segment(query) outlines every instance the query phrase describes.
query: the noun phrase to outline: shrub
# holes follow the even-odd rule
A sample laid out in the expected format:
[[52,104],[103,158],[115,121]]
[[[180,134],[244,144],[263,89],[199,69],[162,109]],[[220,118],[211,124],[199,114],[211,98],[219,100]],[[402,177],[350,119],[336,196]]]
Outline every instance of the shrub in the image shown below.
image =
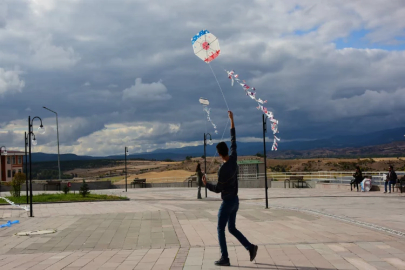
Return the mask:
[[23,173],[16,173],[13,178],[11,182],[10,182],[5,185],[11,186],[11,188],[10,193],[12,197],[20,197],[21,190],[21,186],[26,180],[26,175]]
[[83,182],[81,187],[80,188],[80,189],[79,193],[84,197],[89,194],[90,194],[88,184],[86,183],[84,179],[83,178]]
[[63,191],[65,195],[69,193],[70,189],[68,186],[69,185],[65,185],[63,188]]

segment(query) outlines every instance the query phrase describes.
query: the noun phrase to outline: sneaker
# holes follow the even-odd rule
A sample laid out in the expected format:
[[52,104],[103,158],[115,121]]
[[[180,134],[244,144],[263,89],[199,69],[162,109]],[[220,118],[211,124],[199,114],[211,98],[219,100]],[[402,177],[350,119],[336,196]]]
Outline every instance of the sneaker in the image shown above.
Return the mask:
[[388,192],[391,193],[391,191]]
[[254,245],[253,244],[249,251],[250,257],[250,261],[253,261],[255,258],[257,254],[258,248],[258,246]]
[[386,191],[383,193],[388,193]]
[[222,257],[217,261],[215,261],[215,265],[218,266],[230,266],[230,262],[229,258],[226,258],[226,259]]

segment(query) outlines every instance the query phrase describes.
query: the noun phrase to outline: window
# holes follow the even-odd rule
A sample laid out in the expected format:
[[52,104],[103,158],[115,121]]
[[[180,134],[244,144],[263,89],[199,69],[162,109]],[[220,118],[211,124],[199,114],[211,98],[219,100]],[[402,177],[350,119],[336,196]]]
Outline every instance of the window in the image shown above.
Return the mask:
[[21,169],[18,169],[18,173],[21,173],[22,172]]
[[11,170],[6,171],[8,172],[7,175],[8,173],[7,177],[10,178],[11,176]]
[[12,158],[12,164],[15,165],[16,163],[16,159],[14,155]]
[[21,156],[18,156],[18,164],[22,164],[22,160]]
[[12,172],[12,177],[14,177],[16,172],[14,169]]
[[7,164],[10,164],[10,157],[7,157]]

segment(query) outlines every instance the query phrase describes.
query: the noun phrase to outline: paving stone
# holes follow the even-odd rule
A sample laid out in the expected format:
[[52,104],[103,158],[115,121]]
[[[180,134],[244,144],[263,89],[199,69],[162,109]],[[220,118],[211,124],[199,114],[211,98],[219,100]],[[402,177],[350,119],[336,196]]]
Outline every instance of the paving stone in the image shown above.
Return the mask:
[[[16,209],[0,206],[0,218],[19,215],[20,223],[13,228],[0,231],[0,269],[151,269],[155,270],[176,269],[222,269],[213,264],[220,256],[216,230],[217,214],[220,203],[219,195],[210,193],[209,199],[195,200],[195,190],[179,188],[175,189],[129,189],[128,194],[132,201],[124,202],[75,203],[70,204],[36,205],[36,218],[28,218]],[[271,200],[270,209],[263,209],[262,189],[240,189],[240,209],[237,220],[237,228],[253,243],[259,246],[256,262],[250,262],[248,253],[233,236],[226,232],[229,254],[232,266],[226,269],[336,269],[405,269],[405,239],[399,236],[361,226],[356,221],[368,222],[380,226],[389,226],[394,230],[402,231],[402,208],[397,203],[387,210],[385,202],[399,200],[404,195],[377,197],[370,193],[357,195],[363,197],[359,201],[352,193],[340,191],[322,191],[321,197],[318,190],[268,190]],[[18,230],[55,228],[58,232],[50,235],[21,237],[13,236]],[[343,217],[352,221],[347,222],[322,214],[316,214],[305,209]],[[373,216],[365,215],[371,200],[373,204]],[[118,194],[119,190],[93,192]],[[390,217],[388,222],[382,217]]]

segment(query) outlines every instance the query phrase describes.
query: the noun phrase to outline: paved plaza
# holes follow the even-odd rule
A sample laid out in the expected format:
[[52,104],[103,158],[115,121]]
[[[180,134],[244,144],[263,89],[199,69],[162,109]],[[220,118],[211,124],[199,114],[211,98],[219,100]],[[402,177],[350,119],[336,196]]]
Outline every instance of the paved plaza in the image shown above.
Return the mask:
[[[129,189],[126,195],[122,190],[101,190],[92,192],[106,194],[125,194],[131,201],[51,204],[34,204],[34,218],[29,218],[26,211],[7,205],[0,206],[0,223],[18,219],[20,223],[0,230],[0,269],[137,269],[141,270],[188,269],[221,269],[213,264],[220,256],[216,230],[217,212],[221,202],[219,195],[208,192],[208,197],[198,201],[196,188],[154,188],[150,189]],[[221,267],[225,269],[383,269],[405,269],[405,222],[404,207],[405,193],[384,194],[379,192],[362,193],[333,190],[305,189],[269,189],[269,209],[265,209],[264,189],[240,189],[240,208],[237,220],[237,226],[251,242],[259,246],[256,261],[250,262],[248,253],[228,231],[227,238],[231,267]],[[16,236],[20,231],[55,229],[53,234],[30,236]]]

